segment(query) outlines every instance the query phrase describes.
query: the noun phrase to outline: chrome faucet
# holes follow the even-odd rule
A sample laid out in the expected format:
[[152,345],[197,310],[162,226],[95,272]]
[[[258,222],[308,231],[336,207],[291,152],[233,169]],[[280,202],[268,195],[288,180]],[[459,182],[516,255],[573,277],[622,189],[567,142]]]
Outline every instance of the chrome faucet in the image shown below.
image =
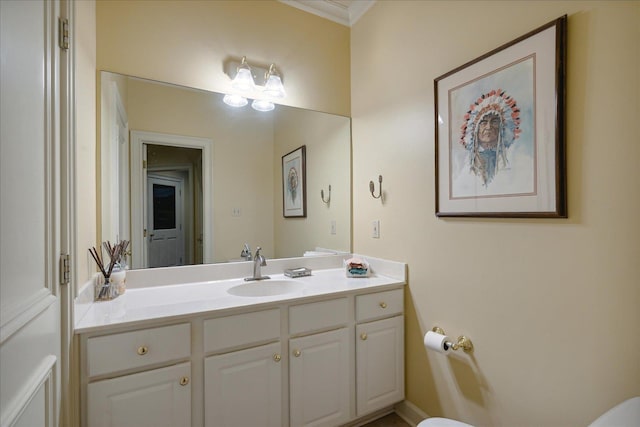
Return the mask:
[[265,257],[260,253],[261,247],[257,246],[254,258],[253,273],[253,277],[249,277],[244,279],[246,281],[252,281],[270,279],[270,276],[262,276],[261,271],[261,267],[267,265]]
[[242,250],[240,255],[241,257],[242,258],[247,261],[251,261],[252,259],[251,249],[247,243],[245,243],[244,246],[243,250]]

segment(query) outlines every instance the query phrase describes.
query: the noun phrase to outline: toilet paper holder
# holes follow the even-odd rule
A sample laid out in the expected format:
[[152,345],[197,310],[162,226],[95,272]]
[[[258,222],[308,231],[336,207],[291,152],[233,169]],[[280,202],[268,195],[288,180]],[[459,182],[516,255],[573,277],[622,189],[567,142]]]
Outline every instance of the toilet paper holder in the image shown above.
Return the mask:
[[[457,350],[461,347],[465,353],[469,353],[473,351],[473,345],[469,337],[463,336],[459,336],[456,343],[450,342],[446,342],[446,345],[453,350]],[[433,332],[443,335],[446,335],[443,329],[435,325],[432,329]]]

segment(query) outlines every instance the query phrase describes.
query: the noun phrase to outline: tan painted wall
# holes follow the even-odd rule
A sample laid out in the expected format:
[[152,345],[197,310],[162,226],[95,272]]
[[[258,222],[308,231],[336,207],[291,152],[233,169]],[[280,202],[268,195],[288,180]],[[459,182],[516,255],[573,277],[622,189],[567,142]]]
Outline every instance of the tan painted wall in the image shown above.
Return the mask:
[[[134,130],[206,138],[213,142],[212,158],[213,196],[212,202],[214,223],[213,228],[214,262],[223,262],[238,258],[245,242],[253,247],[258,242],[264,248],[266,256],[272,257],[274,252],[273,223],[273,209],[274,201],[272,184],[274,172],[272,167],[273,149],[273,125],[271,116],[248,109],[243,109],[241,114],[222,103],[219,97],[203,91],[187,90],[175,86],[153,84],[137,79],[128,79],[127,111],[129,118],[129,129]],[[233,207],[241,208],[242,216],[231,217]],[[204,221],[213,221],[205,216]]]
[[[223,72],[225,61],[245,55],[251,64],[266,65],[275,62],[281,72],[288,96],[282,104],[343,115],[350,115],[350,71],[349,28],[274,1],[98,1],[96,3],[97,23],[97,69],[111,71],[220,92],[228,91],[230,79]],[[267,255],[272,254],[272,235],[260,239]],[[225,227],[226,236],[231,232],[243,234],[243,228]],[[238,178],[249,185],[255,177],[244,175]],[[256,200],[250,204],[263,208],[266,204]],[[221,177],[226,176],[221,167],[214,172]],[[263,219],[270,219],[271,206]],[[273,230],[270,226],[262,230]]]
[[[350,251],[350,121],[345,117],[299,109],[279,108],[269,113],[261,113],[248,108],[236,111],[222,103],[219,95],[175,86],[153,84],[141,79],[127,79],[125,103],[131,130],[165,133],[207,138],[213,141],[213,219],[214,262],[222,262],[238,259],[244,242],[252,246],[261,245],[264,255],[271,258],[301,256],[305,250],[321,247],[345,251]],[[282,219],[281,156],[303,144],[307,146],[307,218]],[[332,203],[328,206],[323,204],[319,196],[321,185],[327,186],[333,181]],[[336,219],[336,235],[330,234],[330,221]],[[241,217],[231,217],[232,208],[241,208]],[[205,216],[204,221],[212,221],[212,216]]]
[[[274,224],[277,258],[301,256],[307,250],[313,250],[318,247],[346,252],[350,251],[351,235],[351,187],[350,165],[351,161],[350,130],[350,120],[344,117],[298,109],[277,110],[274,128],[274,171],[276,171],[274,178]],[[306,147],[306,188],[307,218],[284,218],[282,202],[283,187],[281,177],[282,157],[304,144]],[[329,204],[323,203],[319,191],[324,190],[325,201],[329,196],[328,185],[332,185]],[[336,234],[330,234],[332,220],[336,221]]]
[[350,74],[349,28],[285,5],[274,0],[244,1],[133,1],[99,0],[97,4],[97,69],[174,83],[219,92],[228,91],[229,79],[224,73],[223,63],[230,58],[239,58],[245,55],[250,63],[266,66],[275,62],[281,72],[288,96],[282,104],[344,115],[350,114]]
[[[640,2],[379,1],[352,29],[352,102],[354,166],[354,251],[409,263],[406,332],[406,397],[431,415],[442,415],[480,426],[584,426],[613,405],[640,392],[640,281],[639,170],[640,147],[637,127],[640,93]],[[433,79],[566,13],[568,17],[567,137],[569,218],[553,220],[437,219],[434,214],[434,130]],[[436,324],[455,337],[462,333],[472,338],[476,349],[473,357],[445,357],[424,350],[421,336]],[[384,176],[385,204],[370,197],[366,185],[379,174]],[[381,219],[381,239],[371,239],[369,226],[373,219]]]
[[[638,335],[640,294],[636,213],[640,207],[636,185],[640,178],[636,164],[640,147],[634,125],[639,113],[638,2],[379,2],[352,28],[352,113],[349,107],[348,29],[272,2],[199,2],[194,11],[171,2],[98,2],[98,68],[222,91],[222,62],[226,55],[246,55],[259,61],[281,63],[291,105],[354,116],[354,249],[358,252],[409,262],[410,283],[407,304],[407,398],[432,415],[446,415],[481,425],[584,425],[613,404],[640,392],[640,343],[630,338]],[[434,217],[433,132],[433,78],[565,13],[569,14],[568,144],[569,220],[439,220]],[[477,346],[474,358],[446,358],[426,353],[421,343],[422,334],[436,323],[454,335],[467,333]],[[383,173],[386,203],[370,198],[367,183]],[[236,28],[266,28],[259,20],[270,7],[268,32],[250,31],[243,35]],[[381,219],[381,239],[371,240],[368,228],[373,219]],[[610,332],[607,342],[621,343],[618,349],[602,346],[599,337]],[[93,178],[93,171],[79,172],[78,182]],[[478,21],[491,21],[479,32]],[[507,255],[496,262],[496,251]],[[92,81],[82,87],[91,92]],[[397,85],[387,84],[390,74]],[[78,193],[92,195],[93,188]]]

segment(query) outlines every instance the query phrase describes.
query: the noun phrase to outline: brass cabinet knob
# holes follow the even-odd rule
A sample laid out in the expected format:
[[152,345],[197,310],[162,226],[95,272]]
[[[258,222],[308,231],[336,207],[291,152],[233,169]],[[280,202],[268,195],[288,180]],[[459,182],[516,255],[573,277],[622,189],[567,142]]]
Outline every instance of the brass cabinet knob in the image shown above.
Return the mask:
[[382,309],[386,309],[387,307],[387,306],[386,302],[380,302],[379,305]]
[[143,356],[141,355],[146,355],[148,352],[148,347],[146,346],[139,346],[137,350],[137,354]]
[[280,362],[281,360],[281,355],[279,354],[274,354],[273,356],[273,360],[276,362]]
[[297,349],[293,351],[293,355],[296,357],[300,357],[301,353],[301,351]]
[[186,386],[189,382],[189,377],[188,377],[185,376],[180,379],[180,385],[182,386]]
[[367,340],[368,336],[367,333],[363,332],[360,336],[361,340]]

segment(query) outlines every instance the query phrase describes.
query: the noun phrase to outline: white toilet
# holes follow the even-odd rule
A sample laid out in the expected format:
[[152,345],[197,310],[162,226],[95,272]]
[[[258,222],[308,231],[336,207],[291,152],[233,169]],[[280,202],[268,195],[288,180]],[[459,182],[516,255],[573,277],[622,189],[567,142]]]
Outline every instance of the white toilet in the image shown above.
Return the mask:
[[[606,412],[589,425],[589,427],[635,427],[640,426],[640,397],[633,397],[619,404]],[[433,417],[435,418],[429,418],[419,423],[416,427],[473,427],[468,424],[450,419]]]
[[462,422],[444,418],[433,417],[420,422],[416,427],[474,427]]
[[627,427],[640,426],[640,396],[629,399],[619,404],[606,412],[590,424],[589,427]]

